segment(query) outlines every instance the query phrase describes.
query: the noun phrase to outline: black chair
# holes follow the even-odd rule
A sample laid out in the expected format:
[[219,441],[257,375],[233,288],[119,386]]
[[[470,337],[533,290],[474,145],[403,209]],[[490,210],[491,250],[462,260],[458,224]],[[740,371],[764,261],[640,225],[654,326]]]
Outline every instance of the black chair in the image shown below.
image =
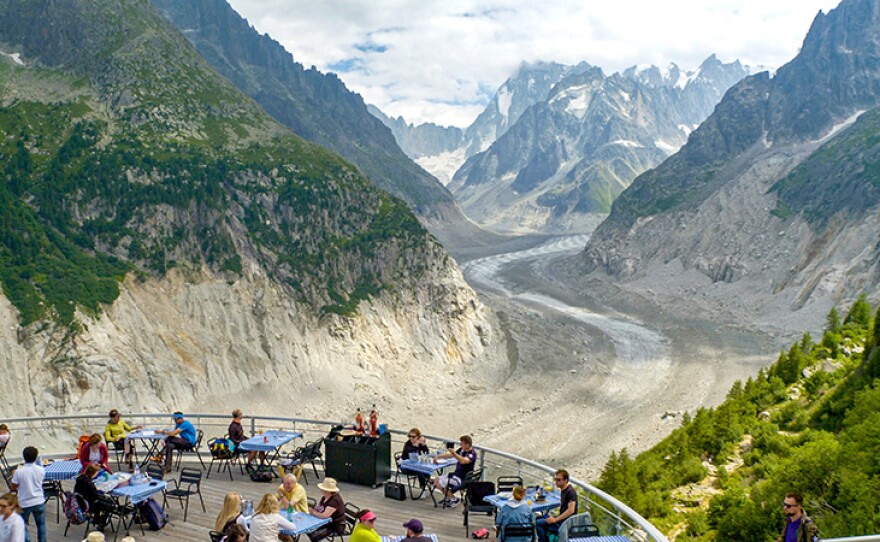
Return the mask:
[[495,506],[485,501],[485,497],[496,493],[494,483],[485,481],[473,480],[468,486],[465,492],[463,500],[463,512],[464,518],[463,522],[466,532],[467,537],[470,533],[469,525],[470,513],[476,513],[485,514],[490,517],[494,515],[495,511]]
[[3,478],[10,492],[14,492],[12,485],[12,476],[14,471],[14,467],[3,467],[0,469],[0,473],[2,473]]
[[356,515],[360,512],[360,508],[350,503],[345,503],[345,508],[344,506],[346,524],[344,532],[341,534],[334,531],[326,538],[331,542],[337,538],[337,537],[342,538],[351,534],[358,520]]
[[500,526],[497,538],[498,542],[504,542],[510,538],[514,538],[518,539],[526,537],[533,541],[536,539],[536,527],[534,523],[522,523],[518,524],[511,524]]
[[311,497],[307,497],[307,503],[308,507],[313,508],[317,505],[317,501],[315,498]]
[[214,466],[215,460],[218,464],[218,474],[222,472],[224,469],[228,470],[231,482],[233,480],[232,465],[238,465],[242,474],[244,474],[243,468],[239,460],[241,454],[225,449],[215,449],[213,443],[217,440],[226,440],[228,443],[228,437],[225,435],[219,439],[212,439],[208,441],[208,449],[211,456],[211,462],[208,468],[206,478],[209,478]]
[[165,473],[162,464],[151,463],[146,466],[145,473],[151,478],[157,480],[164,480]]
[[523,481],[522,477],[518,476],[503,476],[498,478],[497,477],[496,486],[497,492],[499,493],[512,491],[515,486],[523,486]]
[[56,523],[60,523],[60,510],[64,503],[64,493],[60,481],[44,480],[42,486],[45,500],[44,503],[48,506],[48,502],[53,498],[56,502]]
[[414,472],[400,470],[400,463],[403,459],[403,452],[396,452],[394,455],[394,460],[396,469],[395,476],[395,481],[399,482],[401,476],[406,477],[407,485],[411,500],[416,500],[417,496],[415,492],[417,487],[420,493],[423,491],[420,475]]
[[211,542],[219,542],[223,539],[224,535],[222,532],[219,532],[211,530],[209,533],[210,538]]
[[[9,465],[6,456],[6,451],[9,444],[9,439],[0,449],[0,468],[8,469]],[[11,440],[11,435],[10,438]]]
[[168,484],[174,484],[175,488],[166,490],[163,499],[163,509],[170,497],[179,500],[181,507],[185,507],[184,522],[187,518],[189,500],[191,495],[198,495],[204,512],[206,513],[206,509],[201,492],[200,487],[202,476],[202,471],[197,469],[187,467],[182,469],[178,480],[171,480]]
[[177,452],[176,465],[176,469],[180,470],[181,461],[184,453],[195,453],[197,456],[203,470],[207,468],[200,453],[203,437],[203,432],[200,428],[197,432],[197,440],[193,447],[185,450],[181,448],[174,448]]
[[[114,532],[112,521],[114,516],[121,518],[121,510],[117,502],[109,496],[102,496],[100,499],[100,508],[97,504],[94,509],[89,509],[86,513],[85,530],[83,538],[87,537],[90,527],[94,527],[98,530],[103,532],[109,525]],[[81,509],[85,510],[89,507],[84,497],[76,493],[72,493],[69,498],[76,499]],[[65,538],[72,523],[67,519],[64,533]]]
[[596,525],[588,524],[583,524],[581,525],[575,525],[569,528],[568,533],[568,538],[578,538],[599,537],[600,533],[598,528]]
[[[464,501],[468,490],[471,484],[482,480],[483,473],[483,469],[475,469],[466,475],[461,485],[458,489],[459,496],[458,498]],[[449,502],[445,500],[445,495],[443,508],[449,507]]]

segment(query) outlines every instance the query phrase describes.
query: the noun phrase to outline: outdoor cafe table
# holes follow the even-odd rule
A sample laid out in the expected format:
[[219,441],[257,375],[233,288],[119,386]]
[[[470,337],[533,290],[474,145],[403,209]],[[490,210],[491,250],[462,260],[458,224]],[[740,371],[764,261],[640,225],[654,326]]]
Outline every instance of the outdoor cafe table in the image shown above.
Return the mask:
[[[128,433],[125,439],[131,441],[136,440],[140,440],[146,451],[145,457],[140,463],[140,467],[143,468],[148,464],[151,458],[158,455],[160,443],[164,441],[166,435],[159,433],[154,429],[142,429],[133,431]],[[132,446],[132,452],[136,455],[136,451],[134,446]]]
[[[127,535],[136,515],[136,505],[165,490],[167,486],[166,481],[149,479],[143,483],[123,485],[115,488],[109,492],[110,495],[124,500],[121,507],[123,516],[120,520],[121,526],[125,528]],[[132,511],[132,515],[129,521],[126,521],[124,516],[129,512],[127,511]],[[143,526],[141,528],[143,532]]]
[[619,535],[613,535],[611,536],[605,536],[582,538],[568,538],[569,542],[631,542],[630,539],[625,536]]
[[82,465],[79,460],[64,460],[60,461],[56,461],[45,467],[45,480],[49,481],[58,482],[76,478],[82,470]]
[[[436,473],[440,473],[446,468],[452,466],[457,465],[458,461],[454,458],[444,458],[435,463],[432,461],[423,463],[409,459],[402,460],[399,464],[399,471],[404,472],[422,474],[432,476]],[[429,490],[429,494],[435,507],[437,507],[437,502],[434,493],[434,487],[432,484]]]
[[237,449],[250,452],[254,451],[266,453],[259,458],[258,470],[270,465],[275,462],[280,454],[281,447],[294,439],[302,437],[302,433],[294,431],[274,430],[269,430],[242,442],[238,445]]
[[[286,529],[280,529],[279,534],[297,537],[302,534],[314,531],[320,527],[329,523],[332,518],[318,518],[310,514],[296,511],[288,514],[286,510],[278,512],[286,519],[294,524],[296,528],[292,530]],[[246,517],[249,530],[252,517]]]
[[[544,493],[545,499],[541,501],[534,500],[534,494],[528,494],[524,499],[533,512],[546,512],[559,507],[561,504],[560,495],[556,492]],[[490,503],[499,509],[508,501],[510,497],[509,493],[503,493],[501,494],[491,495],[484,497],[484,501]]]

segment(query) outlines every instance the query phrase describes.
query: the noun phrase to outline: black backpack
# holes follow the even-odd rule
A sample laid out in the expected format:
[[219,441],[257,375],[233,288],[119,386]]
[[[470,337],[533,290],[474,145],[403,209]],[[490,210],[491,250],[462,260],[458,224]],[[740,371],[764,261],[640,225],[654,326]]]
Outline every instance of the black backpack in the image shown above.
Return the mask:
[[250,465],[246,467],[250,480],[256,482],[268,483],[273,481],[274,475],[270,466],[266,466],[254,467]]
[[137,505],[138,513],[144,522],[148,524],[150,530],[158,531],[165,527],[168,521],[167,515],[159,504],[153,498],[149,498]]

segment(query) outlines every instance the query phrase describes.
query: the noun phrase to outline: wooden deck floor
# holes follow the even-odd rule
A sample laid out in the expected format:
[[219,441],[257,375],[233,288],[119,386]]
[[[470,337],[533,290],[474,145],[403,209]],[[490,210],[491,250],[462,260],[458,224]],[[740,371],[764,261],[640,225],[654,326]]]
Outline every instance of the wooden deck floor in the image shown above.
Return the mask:
[[[189,541],[205,542],[209,540],[208,534],[221,507],[225,494],[231,491],[238,491],[244,498],[258,502],[264,493],[273,491],[278,484],[256,483],[251,481],[236,469],[231,483],[226,472],[221,475],[212,473],[210,478],[203,480],[202,490],[207,512],[203,512],[197,499],[191,500],[187,521],[183,522],[183,509],[174,501],[170,501],[167,508],[171,521],[162,531],[141,533],[137,526],[133,527],[131,534],[137,542],[158,540]],[[373,489],[363,486],[340,483],[341,494],[345,500],[363,508],[369,508],[377,513],[376,531],[381,535],[404,535],[406,530],[401,525],[410,518],[417,518],[424,522],[426,534],[435,533],[440,541],[466,538],[461,507],[450,509],[434,508],[430,498],[416,501],[409,500],[401,502],[384,498],[383,488]],[[48,541],[81,541],[84,537],[84,526],[71,526],[67,538],[63,536],[65,521],[62,509],[60,525],[55,522],[55,501],[50,501],[47,508]],[[486,516],[472,515],[470,519],[470,530],[491,525],[492,519]],[[303,485],[310,497],[321,498],[312,472],[308,471],[308,484]],[[73,480],[64,482],[64,490],[72,490]],[[30,524],[31,540],[36,540],[34,527]],[[109,533],[108,541],[113,539],[113,534]]]

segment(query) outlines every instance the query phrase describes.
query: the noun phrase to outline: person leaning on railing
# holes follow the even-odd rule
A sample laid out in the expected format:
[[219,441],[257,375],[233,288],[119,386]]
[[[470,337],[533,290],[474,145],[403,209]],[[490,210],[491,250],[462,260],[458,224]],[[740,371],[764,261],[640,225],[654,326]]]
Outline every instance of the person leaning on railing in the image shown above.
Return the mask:
[[569,480],[569,474],[565,469],[560,469],[555,472],[554,479],[554,483],[561,493],[559,513],[555,516],[549,515],[539,518],[536,523],[538,542],[547,542],[549,533],[558,534],[560,525],[566,520],[577,513],[578,503],[577,493]]
[[127,432],[143,428],[139,425],[132,427],[123,420],[118,410],[114,409],[109,412],[109,420],[105,426],[104,437],[107,443],[113,445],[115,449],[124,449],[124,457],[123,461],[130,467],[132,467],[131,452],[131,445],[130,441],[126,439]]

